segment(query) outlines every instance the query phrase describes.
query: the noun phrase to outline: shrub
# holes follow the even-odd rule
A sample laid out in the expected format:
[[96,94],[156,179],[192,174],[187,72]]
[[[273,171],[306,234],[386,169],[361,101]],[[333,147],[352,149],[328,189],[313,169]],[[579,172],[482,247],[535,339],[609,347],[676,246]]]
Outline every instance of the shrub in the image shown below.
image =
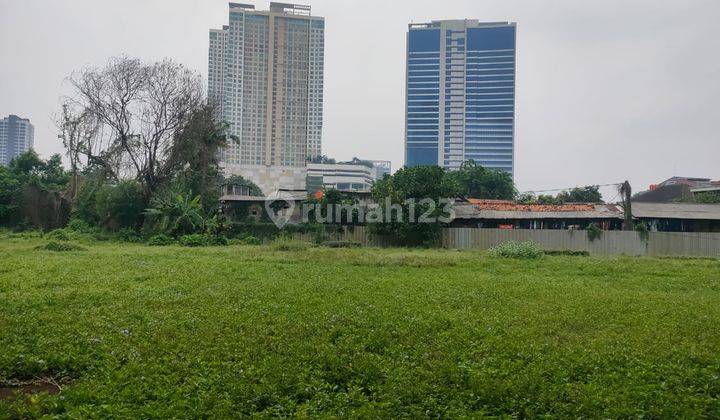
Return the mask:
[[222,235],[210,235],[208,236],[207,237],[207,244],[213,246],[228,246],[229,244],[228,238]]
[[149,240],[148,243],[149,246],[168,246],[174,244],[175,242],[173,239],[166,235],[162,234],[152,236]]
[[356,248],[361,246],[362,245],[358,242],[354,241],[326,241],[322,243],[322,246],[332,248]]
[[69,234],[67,230],[63,229],[55,229],[46,235],[47,238],[53,240],[65,241],[69,241],[71,239]]
[[94,228],[84,220],[73,218],[67,223],[66,229],[77,233],[88,234],[92,233],[96,233],[97,229]]
[[589,251],[579,250],[557,250],[547,251],[548,250],[544,251],[545,255],[560,256],[581,256],[586,257],[590,256],[590,255]]
[[284,236],[280,236],[274,240],[271,244],[272,249],[279,251],[304,251],[308,249],[310,245],[306,242],[295,240],[289,237]]
[[56,252],[81,251],[86,251],[87,249],[81,246],[72,244],[71,243],[51,241],[45,245],[41,245],[34,248],[37,250],[44,250]]
[[186,247],[200,247],[208,245],[208,239],[205,235],[199,234],[192,234],[188,235],[184,235],[179,238],[179,244]]
[[135,230],[128,228],[123,228],[118,233],[118,237],[121,241],[133,243],[139,243],[143,242],[143,238],[141,234]]
[[540,258],[544,255],[544,251],[535,243],[530,241],[526,242],[521,242],[509,241],[492,248],[488,251],[490,255],[497,257],[511,258],[534,259]]

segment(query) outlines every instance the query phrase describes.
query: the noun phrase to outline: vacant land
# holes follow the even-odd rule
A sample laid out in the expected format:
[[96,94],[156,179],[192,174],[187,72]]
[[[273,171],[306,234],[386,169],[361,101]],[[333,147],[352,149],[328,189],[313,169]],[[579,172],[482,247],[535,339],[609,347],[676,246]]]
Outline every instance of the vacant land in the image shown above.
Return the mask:
[[[276,251],[268,247],[186,248],[104,243],[84,244],[85,251],[53,252],[34,248],[47,242],[39,239],[0,239],[0,389],[0,416],[143,417],[227,417],[236,415],[423,416],[489,415],[591,417],[647,416],[720,417],[720,261],[712,260],[552,257],[529,261],[497,259],[471,252],[346,249]],[[11,392],[14,388],[48,390],[39,394]]]

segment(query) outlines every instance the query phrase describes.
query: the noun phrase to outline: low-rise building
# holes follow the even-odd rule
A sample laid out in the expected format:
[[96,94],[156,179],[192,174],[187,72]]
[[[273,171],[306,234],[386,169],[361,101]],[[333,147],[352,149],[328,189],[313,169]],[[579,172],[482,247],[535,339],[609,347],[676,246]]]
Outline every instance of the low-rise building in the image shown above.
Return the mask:
[[368,164],[364,163],[334,163],[330,164],[314,163],[308,163],[307,168],[307,174],[308,180],[312,179],[316,180],[311,184],[317,184],[317,179],[322,178],[322,186],[327,189],[336,189],[342,191],[369,191],[376,178],[372,163]]

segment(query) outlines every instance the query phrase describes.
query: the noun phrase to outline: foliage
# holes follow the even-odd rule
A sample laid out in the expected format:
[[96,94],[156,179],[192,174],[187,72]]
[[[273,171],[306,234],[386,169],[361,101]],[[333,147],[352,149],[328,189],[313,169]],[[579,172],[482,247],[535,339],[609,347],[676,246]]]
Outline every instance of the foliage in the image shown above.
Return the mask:
[[95,201],[95,209],[100,225],[110,230],[134,229],[140,226],[142,222],[142,216],[144,208],[144,202],[142,190],[140,185],[134,181],[121,181],[114,185],[103,184],[97,191]]
[[558,193],[557,200],[561,203],[602,203],[603,201],[602,196],[599,190],[599,186],[586,186],[588,187],[576,188]]
[[485,168],[475,163],[474,160],[468,160],[462,164],[459,170],[450,173],[450,177],[456,181],[460,188],[460,195],[467,197],[485,199],[493,199],[512,200],[516,197],[517,193],[512,177],[508,172],[493,169]]
[[190,234],[188,235],[184,235],[179,237],[178,241],[180,245],[187,247],[221,246],[226,246],[230,244],[226,236],[216,236],[204,234]]
[[[395,243],[407,246],[429,246],[437,244],[442,226],[446,223],[441,220],[450,216],[446,210],[444,200],[454,199],[460,193],[460,187],[454,176],[449,176],[444,169],[436,166],[403,167],[394,174],[376,182],[373,186],[372,193],[374,200],[381,206],[374,215],[368,214],[367,217],[370,234],[388,237]],[[414,207],[415,220],[411,222],[411,211]],[[429,222],[420,221],[421,216],[426,216]],[[388,204],[395,206],[395,209],[389,208]],[[407,201],[414,200],[414,206]]]
[[544,250],[545,255],[556,256],[576,256],[589,257],[590,255],[589,251],[577,250]]
[[181,65],[169,60],[149,64],[127,57],[112,58],[104,68],[85,68],[69,77],[75,93],[65,103],[66,114],[71,115],[70,122],[77,116],[88,115],[92,117],[92,129],[88,135],[76,136],[73,142],[64,142],[76,168],[99,168],[112,179],[117,181],[131,177],[139,183],[146,203],[152,197],[153,193],[173,176],[175,164],[173,146],[201,109],[205,100],[200,76]]
[[253,182],[247,179],[240,175],[230,175],[224,179],[222,187],[231,186],[241,186],[248,187],[250,196],[255,196],[260,197],[264,196],[261,189]]
[[36,250],[44,250],[56,252],[82,251],[87,251],[87,249],[81,246],[65,242],[59,242],[51,241],[49,243],[35,247]]
[[545,252],[535,243],[530,241],[528,242],[524,242],[508,241],[489,249],[488,251],[489,255],[496,257],[526,259],[535,259],[542,258]]
[[172,238],[166,235],[162,234],[158,234],[151,237],[148,241],[148,245],[151,246],[167,246],[175,244],[175,240]]
[[155,198],[152,204],[153,207],[146,210],[145,214],[149,217],[157,232],[167,234],[173,237],[195,233],[203,232],[205,229],[205,219],[202,208],[200,195],[192,198],[186,194],[179,193],[177,194],[169,194]]
[[226,146],[230,137],[227,133],[228,125],[215,119],[216,111],[211,105],[205,105],[193,111],[188,121],[176,135],[170,148],[170,155],[163,169],[165,172],[163,178],[172,180],[174,187],[187,191],[193,196],[201,196],[203,208],[207,214],[217,210],[222,186],[225,184],[219,161],[222,148]]
[[301,253],[278,253],[267,247],[195,249],[155,249],[143,245],[98,243],[87,252],[43,253],[28,257],[28,249],[44,242],[38,239],[2,239],[0,370],[3,382],[21,379],[71,377],[59,395],[38,395],[14,402],[0,399],[0,418],[183,418],[189,416],[203,418],[269,417],[468,418],[665,418],[716,417],[720,390],[717,378],[720,361],[720,290],[713,281],[720,268],[718,260],[556,257],[531,260],[485,258],[480,253],[439,250],[313,248]]
[[186,235],[183,235],[179,237],[178,241],[180,245],[187,247],[200,247],[208,245],[207,237],[202,234],[190,234]]
[[144,238],[137,230],[129,228],[124,228],[117,232],[117,237],[120,241],[132,243],[140,243],[144,242]]
[[32,149],[12,159],[8,167],[0,166],[0,225],[16,227],[21,225],[25,228],[52,228],[64,225],[68,214],[66,203],[63,194],[69,179],[68,174],[63,170],[60,155],[54,155],[44,162]]
[[698,203],[711,204],[720,204],[720,191],[711,191],[709,192],[702,192],[694,193],[694,202]]
[[600,239],[603,233],[603,230],[598,227],[595,223],[590,223],[587,227],[586,229],[587,237],[590,242],[594,242],[595,240]]
[[66,229],[55,229],[47,234],[46,237],[49,239],[63,241],[67,241],[71,240],[71,236]]
[[649,240],[649,230],[648,225],[644,222],[639,222],[634,224],[634,229],[638,234],[640,238],[642,241],[647,243]]
[[64,229],[77,233],[84,234],[91,234],[99,232],[97,229],[91,226],[85,221],[81,219],[73,218],[72,217]]
[[228,235],[232,228],[232,224],[223,214],[217,214],[205,220],[205,233],[212,236],[224,236]]

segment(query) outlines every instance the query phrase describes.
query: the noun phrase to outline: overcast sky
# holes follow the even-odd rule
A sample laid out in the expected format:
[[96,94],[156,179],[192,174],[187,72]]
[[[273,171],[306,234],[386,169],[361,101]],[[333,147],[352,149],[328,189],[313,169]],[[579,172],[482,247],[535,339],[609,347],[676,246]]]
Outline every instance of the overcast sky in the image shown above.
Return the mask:
[[[720,178],[720,35],[717,28],[720,17],[720,0],[614,0],[592,1],[564,0],[436,0],[390,1],[308,0],[315,15],[326,17],[325,110],[323,153],[338,158],[389,159],[396,169],[403,164],[405,37],[408,23],[450,18],[474,18],[486,21],[514,21],[518,23],[517,55],[516,180],[521,191],[618,182],[629,178],[637,191],[673,175]],[[170,57],[207,76],[208,28],[220,28],[228,19],[227,1],[221,0],[21,0],[0,0],[0,117],[11,113],[30,118],[35,127],[35,149],[44,156],[62,151],[53,122],[61,94],[69,92],[65,77],[85,65],[102,66],[109,57],[124,54],[150,61]],[[269,1],[254,2],[258,9],[267,9]]]

